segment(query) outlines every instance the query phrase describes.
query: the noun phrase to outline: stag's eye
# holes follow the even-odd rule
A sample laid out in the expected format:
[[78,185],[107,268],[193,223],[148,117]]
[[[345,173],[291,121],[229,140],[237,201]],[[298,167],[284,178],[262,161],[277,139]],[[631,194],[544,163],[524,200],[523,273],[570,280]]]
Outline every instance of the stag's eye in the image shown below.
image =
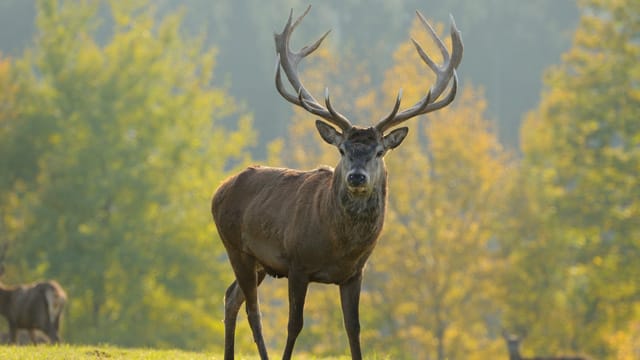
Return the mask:
[[384,155],[384,150],[381,150],[377,152],[376,156],[380,158],[381,157]]
[[343,149],[341,148],[339,148],[340,155],[343,156],[345,155],[343,154],[345,154]]

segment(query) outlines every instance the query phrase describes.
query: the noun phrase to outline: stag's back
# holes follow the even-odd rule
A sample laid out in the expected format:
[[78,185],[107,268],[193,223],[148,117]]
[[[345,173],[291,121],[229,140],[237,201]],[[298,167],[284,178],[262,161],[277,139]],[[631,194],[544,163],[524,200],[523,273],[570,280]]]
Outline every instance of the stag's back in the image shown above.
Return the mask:
[[[318,188],[329,190],[328,182],[330,182],[333,171],[331,168],[325,167],[310,171],[302,171],[280,168],[252,166],[225,181],[217,190],[212,201],[212,214],[217,225],[225,228],[232,227],[240,221],[250,213],[251,217],[263,218],[269,214],[276,215],[284,222],[288,222],[291,217],[290,211],[301,206],[300,200],[305,201],[304,208],[318,208],[310,204],[319,196]],[[296,193],[308,193],[308,195],[294,196],[290,196]]]

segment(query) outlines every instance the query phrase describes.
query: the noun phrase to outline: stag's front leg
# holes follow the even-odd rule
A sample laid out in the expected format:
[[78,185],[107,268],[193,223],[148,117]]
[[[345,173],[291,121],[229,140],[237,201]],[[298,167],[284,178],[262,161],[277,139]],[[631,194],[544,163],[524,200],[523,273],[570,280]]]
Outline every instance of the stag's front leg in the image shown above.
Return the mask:
[[301,272],[298,273],[294,270],[290,269],[288,276],[289,309],[288,335],[286,345],[283,356],[283,360],[289,360],[291,357],[294,345],[297,338],[303,327],[303,314],[304,304],[309,282],[308,277]]
[[360,343],[359,337],[360,333],[359,310],[359,302],[362,279],[362,273],[360,272],[345,283],[340,284],[340,294],[344,323],[349,341],[352,359],[362,359]]

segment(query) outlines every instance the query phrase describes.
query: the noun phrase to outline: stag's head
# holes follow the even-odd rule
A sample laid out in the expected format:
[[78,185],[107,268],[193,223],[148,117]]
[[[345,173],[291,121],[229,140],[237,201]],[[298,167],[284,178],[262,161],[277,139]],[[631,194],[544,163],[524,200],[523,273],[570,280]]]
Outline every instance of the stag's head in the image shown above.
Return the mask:
[[[334,109],[330,100],[328,89],[325,90],[325,105],[320,104],[306,89],[299,78],[297,68],[300,61],[318,48],[329,32],[329,30],[314,43],[296,52],[290,51],[289,42],[292,33],[310,9],[310,5],[305,12],[293,22],[291,13],[282,33],[275,35],[277,58],[275,82],[277,90],[286,100],[327,121],[316,120],[316,126],[322,138],[328,143],[337,147],[342,156],[335,173],[341,176],[348,190],[353,194],[369,194],[385,175],[383,157],[389,150],[399,146],[408,133],[408,128],[404,127],[390,130],[398,125],[413,117],[431,112],[447,106],[455,97],[457,89],[457,77],[456,70],[462,58],[463,48],[460,33],[451,17],[451,34],[452,52],[451,54],[421,13],[417,12],[418,17],[439,47],[443,60],[443,65],[436,64],[425,52],[417,41],[412,39],[418,53],[424,62],[435,72],[437,79],[423,98],[412,106],[399,112],[402,94],[400,89],[393,108],[389,114],[382,119],[374,127],[365,128],[353,125],[345,116]],[[295,94],[284,89],[281,76],[282,69],[294,90]]]
[[348,190],[354,195],[369,195],[375,186],[381,182],[385,172],[383,158],[387,151],[398,146],[408,133],[408,128],[404,127],[392,131],[387,135],[383,136],[381,132],[372,127],[368,128],[351,127],[340,132],[325,122],[317,120],[316,127],[324,141],[338,148],[341,158],[336,171],[342,178]]

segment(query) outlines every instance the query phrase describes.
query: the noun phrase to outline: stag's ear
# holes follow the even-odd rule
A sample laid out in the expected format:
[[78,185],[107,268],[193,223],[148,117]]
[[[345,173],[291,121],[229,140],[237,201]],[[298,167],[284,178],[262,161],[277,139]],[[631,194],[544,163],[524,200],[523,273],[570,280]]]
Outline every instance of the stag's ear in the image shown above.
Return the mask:
[[332,145],[339,146],[342,140],[342,135],[336,129],[324,122],[316,119],[316,127],[324,141]]
[[408,127],[402,127],[392,131],[383,138],[384,149],[392,149],[400,145],[405,138],[408,133]]

